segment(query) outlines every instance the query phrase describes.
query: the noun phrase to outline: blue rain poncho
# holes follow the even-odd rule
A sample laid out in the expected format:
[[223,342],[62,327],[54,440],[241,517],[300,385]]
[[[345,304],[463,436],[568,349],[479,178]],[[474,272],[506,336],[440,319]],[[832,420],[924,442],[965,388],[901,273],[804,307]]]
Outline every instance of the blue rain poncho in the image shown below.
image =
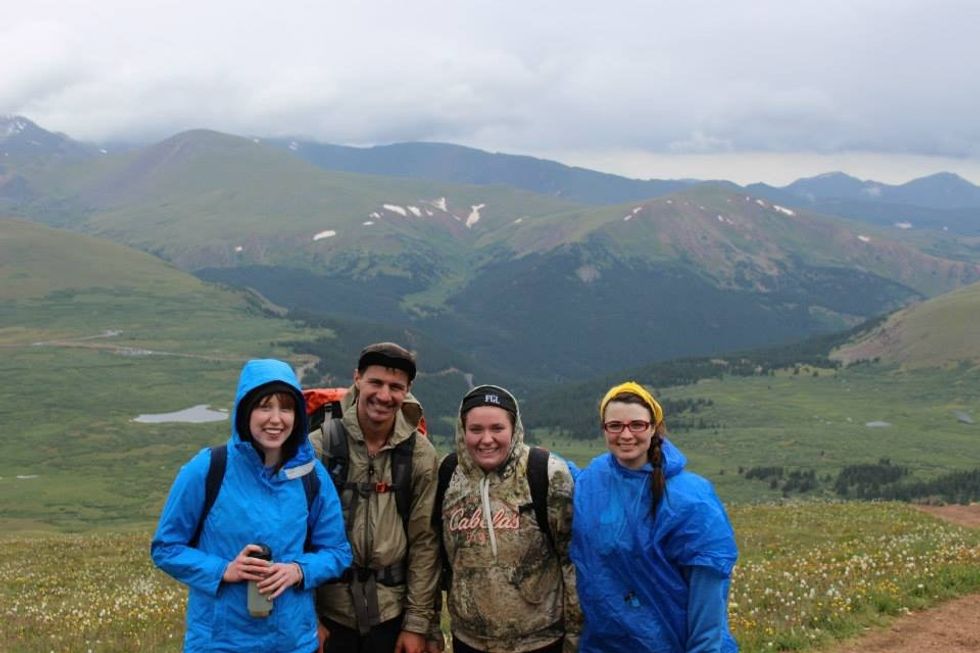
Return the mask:
[[[310,653],[318,647],[313,588],[340,575],[352,559],[335,487],[315,455],[307,437],[304,401],[297,379],[287,363],[269,359],[248,361],[241,372],[228,444],[226,470],[218,495],[204,523],[197,546],[190,545],[203,509],[206,478],[210,464],[210,449],[204,449],[180,469],[164,507],[151,546],[152,560],[164,571],[189,587],[184,652],[269,653]],[[244,411],[243,400],[252,391],[271,383],[286,384],[296,400],[296,424],[290,437],[295,453],[277,470],[265,466],[255,447],[237,431],[235,416]],[[225,570],[246,544],[261,542],[270,546],[274,562],[297,562],[303,571],[303,583],[289,588],[275,600],[271,614],[264,618],[251,617],[247,611],[247,582],[226,583],[222,578]],[[302,475],[315,473],[319,478],[319,491],[308,510]]]
[[[729,632],[725,613],[730,575],[738,555],[733,532],[722,504],[707,479],[683,470],[686,461],[682,453],[665,439],[662,447],[667,488],[655,518],[651,518],[650,464],[636,471],[621,466],[609,452],[596,458],[577,476],[574,497],[573,537],[570,555],[576,567],[578,591],[585,620],[579,653],[597,652],[652,653],[733,652],[739,649]],[[719,607],[714,618],[701,613],[702,598]],[[696,608],[689,616],[689,604]]]

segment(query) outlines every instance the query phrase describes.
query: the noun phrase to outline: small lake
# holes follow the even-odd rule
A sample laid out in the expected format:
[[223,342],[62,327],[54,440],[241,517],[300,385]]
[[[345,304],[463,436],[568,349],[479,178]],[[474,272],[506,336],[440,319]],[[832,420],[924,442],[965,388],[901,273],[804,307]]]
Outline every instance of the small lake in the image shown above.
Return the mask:
[[155,414],[142,414],[132,420],[141,423],[201,423],[222,421],[228,419],[228,411],[224,410],[212,410],[209,405],[198,405],[179,411],[167,413]]

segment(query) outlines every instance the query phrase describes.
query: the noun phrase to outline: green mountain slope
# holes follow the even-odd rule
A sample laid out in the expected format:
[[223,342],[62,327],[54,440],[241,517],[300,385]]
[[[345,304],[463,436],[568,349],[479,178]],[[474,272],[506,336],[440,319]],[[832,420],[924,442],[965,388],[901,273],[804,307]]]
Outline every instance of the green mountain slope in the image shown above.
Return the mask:
[[[64,166],[31,180],[33,187],[47,189],[51,197],[78,207],[79,218],[72,226],[156,253],[184,268],[269,264],[333,271],[342,270],[356,276],[365,272],[362,257],[382,261],[380,270],[407,275],[401,256],[443,260],[459,243],[474,239],[478,221],[481,228],[530,214],[548,213],[570,207],[570,203],[507,188],[449,186],[439,183],[325,171],[269,146],[214,132],[186,132],[145,149],[74,166]],[[32,214],[44,220],[46,206],[34,205]]]
[[276,303],[292,309],[420,329],[458,351],[471,352],[478,367],[513,369],[517,374],[540,379],[588,374],[627,366],[637,349],[653,351],[656,360],[793,341],[809,334],[846,327],[919,298],[936,295],[980,279],[976,261],[944,258],[920,234],[913,243],[871,226],[789,209],[749,195],[733,184],[705,184],[646,202],[605,207],[581,206],[505,187],[459,186],[436,182],[325,171],[261,142],[197,130],[130,153],[45,169],[30,178],[31,189],[45,198],[26,205],[33,217],[107,237],[148,251],[208,279],[256,289]]
[[202,404],[229,409],[239,368],[247,358],[272,355],[289,359],[298,367],[309,361],[279,342],[310,338],[309,331],[265,315],[259,302],[243,293],[213,287],[147,254],[93,238],[5,218],[0,221],[0,383],[0,431],[4,444],[0,468],[0,522],[4,527],[85,528],[92,524],[124,524],[152,519],[179,464],[204,445],[223,441],[228,436],[228,421],[205,424],[141,424],[131,421],[140,414],[171,412]]
[[894,313],[883,323],[860,339],[842,346],[834,352],[833,358],[845,363],[874,359],[911,368],[935,367],[962,362],[973,364],[980,362],[980,282],[911,306]]

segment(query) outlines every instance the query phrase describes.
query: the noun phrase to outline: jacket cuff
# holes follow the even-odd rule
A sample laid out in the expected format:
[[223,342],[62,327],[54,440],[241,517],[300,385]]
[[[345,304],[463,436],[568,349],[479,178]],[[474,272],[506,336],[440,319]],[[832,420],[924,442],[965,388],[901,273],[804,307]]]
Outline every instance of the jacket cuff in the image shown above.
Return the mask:
[[411,612],[406,612],[401,627],[402,630],[412,632],[426,637],[429,633],[429,620],[416,614],[412,614]]

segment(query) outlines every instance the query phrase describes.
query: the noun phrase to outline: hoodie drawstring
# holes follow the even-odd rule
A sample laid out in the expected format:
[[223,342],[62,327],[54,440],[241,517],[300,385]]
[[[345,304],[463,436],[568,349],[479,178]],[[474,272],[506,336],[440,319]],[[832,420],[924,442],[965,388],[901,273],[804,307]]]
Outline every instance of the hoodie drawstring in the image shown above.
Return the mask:
[[485,475],[480,482],[480,490],[481,494],[484,519],[486,523],[494,559],[497,560],[497,545],[493,526],[493,522],[490,505],[489,490],[489,476]]

